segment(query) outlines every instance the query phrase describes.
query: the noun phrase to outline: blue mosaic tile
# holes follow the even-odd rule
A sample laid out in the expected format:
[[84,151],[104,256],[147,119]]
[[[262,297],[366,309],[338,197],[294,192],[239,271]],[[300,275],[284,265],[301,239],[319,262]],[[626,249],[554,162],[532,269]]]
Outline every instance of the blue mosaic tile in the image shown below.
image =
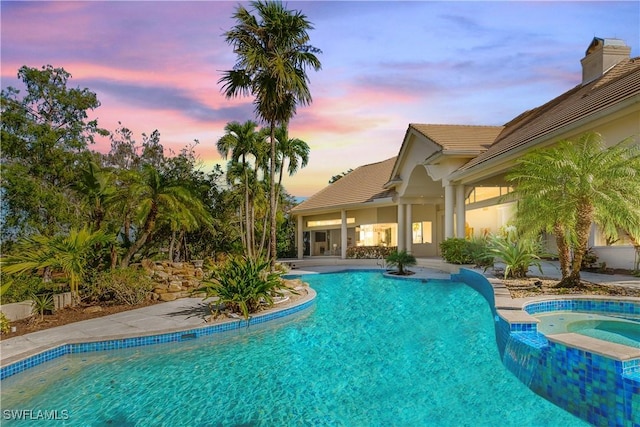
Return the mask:
[[[549,341],[529,323],[509,323],[494,312],[496,339],[501,356],[506,368],[527,385],[536,393],[593,425],[640,427],[640,359],[621,361]],[[640,303],[629,301],[570,299],[565,298],[528,304],[524,310],[530,314],[552,311],[581,311],[619,314],[627,317],[640,316]],[[493,286],[481,275],[468,270],[462,270],[455,280],[464,282],[479,292],[491,304],[493,300],[487,297],[488,292],[493,293]]]
[[263,323],[297,313],[313,305],[316,300],[312,299],[300,305],[276,312],[251,317],[249,321],[243,320],[198,328],[177,332],[139,337],[126,338],[122,339],[70,344],[66,344],[43,352],[6,366],[0,370],[0,380],[24,371],[28,369],[67,354],[74,354],[101,351],[122,349],[163,343],[176,342],[233,330]]

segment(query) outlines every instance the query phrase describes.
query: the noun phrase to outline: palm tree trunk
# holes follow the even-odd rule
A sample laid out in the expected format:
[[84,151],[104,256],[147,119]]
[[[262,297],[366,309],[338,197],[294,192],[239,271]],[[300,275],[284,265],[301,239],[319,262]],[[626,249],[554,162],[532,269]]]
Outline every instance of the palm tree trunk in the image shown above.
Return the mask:
[[559,257],[562,279],[568,278],[570,271],[570,250],[565,229],[559,222],[554,225],[554,235],[556,240],[556,244],[558,249],[558,257]]
[[273,271],[277,254],[276,241],[276,188],[275,184],[276,152],[275,129],[276,124],[273,119],[270,124],[270,139],[271,145],[270,150],[271,154],[270,165],[271,163],[270,172],[270,225],[269,256],[271,268]]
[[250,220],[249,213],[250,209],[249,192],[249,187],[247,169],[245,156],[243,153],[243,165],[245,177],[245,211],[246,215],[245,219],[246,233],[246,252],[248,257],[253,258],[253,248],[254,244],[251,238],[251,234],[250,230],[253,228]]
[[157,216],[158,208],[155,202],[153,202],[144,224],[143,231],[133,244],[129,249],[121,261],[121,268],[127,268],[132,258],[142,247],[146,242],[149,237],[155,226],[155,221]]
[[174,260],[174,256],[175,236],[175,231],[172,231],[169,248],[168,253],[168,258],[170,262],[173,262]]
[[576,247],[574,251],[572,265],[572,270],[569,276],[561,281],[561,284],[565,287],[579,287],[581,283],[580,271],[583,257],[587,249],[588,239],[593,219],[593,214],[594,208],[589,202],[583,202],[578,204],[577,215],[577,219],[575,228],[576,236]]

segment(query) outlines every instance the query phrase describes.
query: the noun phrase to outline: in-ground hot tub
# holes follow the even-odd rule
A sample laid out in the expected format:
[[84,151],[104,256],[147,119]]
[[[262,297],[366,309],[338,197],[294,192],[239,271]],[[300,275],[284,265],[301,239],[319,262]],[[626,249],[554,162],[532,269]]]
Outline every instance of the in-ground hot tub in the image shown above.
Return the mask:
[[554,311],[533,314],[540,322],[537,328],[539,332],[547,336],[564,333],[575,333],[619,344],[640,348],[640,316],[629,314],[574,311]]

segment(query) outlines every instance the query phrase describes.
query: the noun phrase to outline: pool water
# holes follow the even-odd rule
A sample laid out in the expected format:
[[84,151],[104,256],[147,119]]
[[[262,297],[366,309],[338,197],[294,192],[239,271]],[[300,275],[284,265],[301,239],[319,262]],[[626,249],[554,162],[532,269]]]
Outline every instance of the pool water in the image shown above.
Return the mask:
[[640,319],[636,319],[591,312],[556,312],[537,313],[534,316],[542,321],[538,326],[538,330],[542,333],[546,335],[571,332],[611,342],[625,345],[637,348],[640,348]]
[[55,425],[112,426],[325,426],[580,426],[588,424],[534,394],[502,366],[495,340],[492,314],[484,298],[464,284],[443,281],[427,282],[394,280],[370,271],[303,276],[318,293],[316,304],[304,312],[276,322],[186,342],[65,356],[2,381],[2,409],[67,410],[70,418]]

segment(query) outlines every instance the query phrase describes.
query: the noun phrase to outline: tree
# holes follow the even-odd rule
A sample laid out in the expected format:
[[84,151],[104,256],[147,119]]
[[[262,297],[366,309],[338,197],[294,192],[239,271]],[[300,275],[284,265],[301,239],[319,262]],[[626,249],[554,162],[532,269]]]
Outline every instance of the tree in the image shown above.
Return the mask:
[[42,235],[37,235],[21,240],[12,255],[3,260],[3,272],[10,275],[26,273],[41,270],[61,270],[69,280],[70,290],[76,299],[79,294],[79,285],[85,276],[87,266],[91,263],[92,259],[101,255],[96,249],[113,241],[113,236],[100,231],[91,232],[87,227],[79,230],[71,229],[68,234],[51,237]]
[[287,171],[289,176],[293,176],[298,170],[307,166],[309,159],[310,148],[306,142],[298,138],[289,138],[288,134],[288,130],[285,125],[281,125],[276,130],[275,135],[277,142],[276,150],[277,164],[276,168],[279,170],[279,176],[277,188],[278,189],[277,200],[279,200],[279,192],[281,187],[283,176],[283,172],[285,169],[285,162],[288,162]]
[[387,256],[385,260],[389,266],[398,266],[398,275],[406,275],[407,273],[404,268],[408,266],[416,265],[417,259],[411,254],[407,253],[406,249],[398,252],[397,250]]
[[276,189],[275,182],[276,160],[276,146],[275,129],[278,124],[286,125],[295,114],[297,105],[309,105],[312,99],[308,86],[307,68],[319,70],[321,65],[316,55],[320,50],[308,44],[309,38],[308,31],[314,28],[301,11],[289,11],[280,1],[251,2],[253,9],[257,12],[257,16],[252,15],[244,6],[240,5],[233,16],[237,23],[235,27],[225,33],[225,40],[232,45],[238,59],[232,70],[225,71],[219,82],[223,84],[222,91],[228,99],[242,95],[250,95],[254,97],[255,111],[259,118],[268,124],[270,132],[270,241],[269,249],[272,266],[276,256]]
[[[187,187],[178,183],[167,183],[153,165],[145,165],[137,180],[128,188],[123,189],[125,195],[136,201],[135,218],[137,220],[135,225],[136,235],[135,240],[121,260],[121,267],[127,267],[132,258],[148,241],[155,229],[157,222],[166,220],[171,222],[170,217],[174,217],[173,221],[183,224],[188,222],[209,223],[211,218],[204,205]],[[174,219],[177,214],[186,216],[184,221]]]
[[344,177],[353,171],[354,170],[350,168],[345,172],[343,172],[333,176],[332,177],[328,182],[330,184],[334,183],[335,182]]
[[[526,225],[532,234],[545,230],[554,232],[560,251],[561,270],[563,275],[560,286],[579,286],[582,258],[587,249],[588,239],[592,223],[601,224],[607,237],[616,237],[619,229],[623,229],[636,239],[640,236],[640,146],[631,138],[622,141],[613,146],[605,148],[601,135],[592,131],[582,135],[577,141],[563,140],[553,147],[535,151],[522,157],[515,168],[507,176],[507,180],[515,184],[515,196],[518,201],[517,220],[521,228]],[[569,267],[569,259],[564,252],[573,249],[573,258]]]
[[[245,207],[244,211],[245,223],[245,252],[248,257],[254,257],[254,241],[252,236],[252,232],[254,225],[251,220],[250,182],[249,175],[254,174],[248,162],[248,156],[254,156],[256,166],[261,162],[262,152],[261,147],[265,136],[264,132],[256,130],[258,124],[249,120],[242,124],[238,122],[230,122],[225,127],[225,134],[217,141],[217,149],[224,159],[230,158],[232,162],[227,177],[230,178],[240,175],[243,179],[245,198]],[[239,170],[236,173],[234,167]]]
[[95,93],[85,89],[67,87],[71,75],[62,68],[56,68],[48,65],[39,69],[22,66],[17,74],[26,87],[26,94],[21,98],[19,90],[9,87],[1,92],[1,110],[2,114],[0,146],[3,175],[2,186],[4,206],[3,231],[6,237],[7,230],[11,230],[17,235],[27,235],[35,231],[51,235],[78,223],[75,196],[69,191],[69,185],[77,180],[77,163],[88,161],[90,155],[87,146],[93,143],[96,135],[108,135],[107,131],[99,128],[96,120],[88,120],[88,111],[97,108],[100,104]]

